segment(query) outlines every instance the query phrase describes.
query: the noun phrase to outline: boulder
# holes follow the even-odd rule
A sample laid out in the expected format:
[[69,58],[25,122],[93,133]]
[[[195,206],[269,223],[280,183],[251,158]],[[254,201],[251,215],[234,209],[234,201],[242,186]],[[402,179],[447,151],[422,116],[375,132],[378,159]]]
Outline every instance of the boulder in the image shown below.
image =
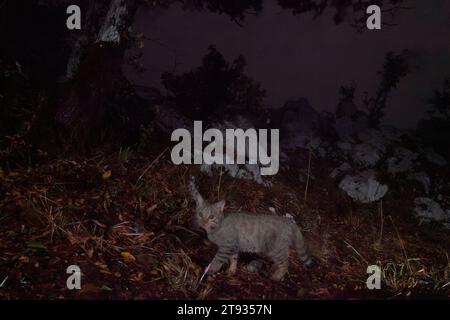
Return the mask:
[[214,164],[210,165],[206,164],[202,164],[200,167],[200,171],[210,176],[212,175],[214,171],[222,172],[234,178],[249,180],[251,180],[259,184],[266,186],[270,186],[272,184],[268,181],[264,181],[260,173],[260,166],[253,164],[237,165],[239,164],[222,164],[224,165]]
[[448,213],[444,211],[440,205],[435,201],[429,198],[423,197],[414,199],[415,206],[414,211],[417,216],[422,219],[430,221],[434,221],[443,222],[448,221],[450,217]]
[[372,170],[368,170],[354,175],[347,175],[343,178],[339,184],[339,188],[345,192],[349,196],[354,200],[363,203],[370,203],[378,200],[384,197],[388,190],[388,186],[382,184],[376,180],[374,172]]
[[394,150],[394,156],[388,159],[387,163],[388,165],[388,172],[394,175],[398,173],[402,173],[413,170],[414,167],[419,155],[403,147],[399,147]]
[[376,166],[383,156],[383,153],[378,149],[369,144],[361,143],[363,144],[358,144],[354,146],[351,155],[351,157],[355,163],[363,167],[370,168]]
[[[213,171],[221,170],[222,172],[227,174],[234,178],[250,180],[262,185],[269,186],[271,182],[263,180],[263,179],[260,173],[260,166],[257,164],[245,164],[215,164],[211,165],[205,164],[201,164],[200,170],[208,175],[212,175]],[[248,118],[242,115],[235,115],[231,120],[227,120],[222,123],[213,123],[212,127],[219,129],[225,135],[225,129],[241,129],[246,130],[254,127],[253,122]],[[224,162],[228,157],[225,153],[224,158]],[[248,156],[248,145],[245,151]],[[237,154],[236,143],[234,153]]]

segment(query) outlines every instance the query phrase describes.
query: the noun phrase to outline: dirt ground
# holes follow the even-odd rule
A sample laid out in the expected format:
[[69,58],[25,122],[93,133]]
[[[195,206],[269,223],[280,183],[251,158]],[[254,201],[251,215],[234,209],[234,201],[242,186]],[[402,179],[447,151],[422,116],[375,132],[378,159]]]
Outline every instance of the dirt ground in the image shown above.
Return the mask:
[[[412,214],[412,205],[416,192],[414,186],[400,184],[389,192],[382,202],[366,205],[356,205],[339,193],[336,184],[328,177],[333,164],[313,160],[307,192],[298,175],[306,169],[305,156],[270,180],[273,187],[264,187],[249,181],[238,180],[219,173],[212,177],[205,177],[195,166],[176,166],[171,163],[168,148],[144,155],[127,150],[104,149],[87,159],[52,159],[38,149],[27,166],[15,165],[13,159],[3,159],[0,174],[0,269],[0,299],[373,299],[450,298],[449,231],[438,225],[418,221]],[[261,273],[249,273],[242,266],[253,258],[244,255],[240,258],[237,275],[230,276],[224,271],[198,282],[216,250],[201,231],[193,229],[191,221],[193,206],[187,190],[187,182],[191,173],[198,178],[200,191],[209,199],[227,199],[226,211],[243,210],[256,214],[269,212],[269,207],[275,208],[277,214],[291,214],[301,227],[315,258],[314,267],[305,269],[292,252],[289,274],[283,282],[274,282],[268,278],[268,264]],[[367,290],[367,265],[380,265],[383,274],[381,290]],[[82,270],[81,290],[68,290],[66,268],[77,264]]]

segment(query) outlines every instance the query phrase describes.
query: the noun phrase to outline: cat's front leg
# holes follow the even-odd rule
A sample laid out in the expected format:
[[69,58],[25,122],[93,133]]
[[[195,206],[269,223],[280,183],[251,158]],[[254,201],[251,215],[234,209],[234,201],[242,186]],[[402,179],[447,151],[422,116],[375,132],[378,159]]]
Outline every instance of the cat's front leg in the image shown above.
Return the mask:
[[229,261],[229,267],[228,272],[230,275],[234,275],[236,272],[237,268],[238,254],[234,254],[230,256]]
[[213,259],[211,263],[211,265],[208,271],[209,274],[213,274],[219,271],[223,265],[228,259],[229,258],[225,258],[219,255],[219,252]]
[[219,271],[223,265],[224,263],[228,262],[228,261],[232,255],[232,253],[227,250],[220,248],[219,249],[219,250],[213,259],[211,263],[211,265],[208,272],[209,274],[213,274]]

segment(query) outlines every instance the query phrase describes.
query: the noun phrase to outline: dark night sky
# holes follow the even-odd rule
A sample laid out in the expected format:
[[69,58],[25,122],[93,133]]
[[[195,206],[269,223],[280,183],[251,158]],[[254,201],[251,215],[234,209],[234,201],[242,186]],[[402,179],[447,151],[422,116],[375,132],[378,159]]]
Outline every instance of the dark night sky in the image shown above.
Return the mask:
[[232,22],[227,16],[204,12],[184,11],[174,4],[170,9],[142,10],[138,13],[134,27],[135,31],[144,33],[147,38],[140,61],[147,71],[140,74],[130,73],[129,77],[137,84],[160,87],[160,76],[163,71],[173,71],[176,56],[176,72],[180,73],[199,65],[209,44],[214,44],[229,61],[241,53],[246,57],[248,65],[246,73],[261,83],[267,91],[265,105],[279,107],[285,100],[305,96],[317,110],[335,111],[340,86],[355,81],[360,94],[366,90],[373,93],[378,82],[377,72],[381,67],[386,51],[393,50],[399,52],[407,47],[417,53],[414,61],[419,67],[403,81],[393,95],[387,113],[386,122],[401,127],[413,127],[426,109],[424,101],[450,72],[450,0],[415,0],[407,2],[413,9],[402,11],[396,21],[400,24],[393,27],[384,26],[381,31],[367,31],[361,34],[357,32],[347,24],[333,25],[332,10],[313,21],[311,14],[293,16],[290,11],[284,11],[272,1],[265,0],[263,12],[258,16],[247,16],[243,28]]

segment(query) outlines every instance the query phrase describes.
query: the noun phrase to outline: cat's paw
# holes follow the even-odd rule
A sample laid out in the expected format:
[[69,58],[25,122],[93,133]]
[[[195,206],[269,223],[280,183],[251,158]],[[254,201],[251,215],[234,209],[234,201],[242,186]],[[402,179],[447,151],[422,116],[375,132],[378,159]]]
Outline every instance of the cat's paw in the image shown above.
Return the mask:
[[235,268],[230,268],[227,270],[227,274],[230,276],[232,276],[236,274],[237,269]]

